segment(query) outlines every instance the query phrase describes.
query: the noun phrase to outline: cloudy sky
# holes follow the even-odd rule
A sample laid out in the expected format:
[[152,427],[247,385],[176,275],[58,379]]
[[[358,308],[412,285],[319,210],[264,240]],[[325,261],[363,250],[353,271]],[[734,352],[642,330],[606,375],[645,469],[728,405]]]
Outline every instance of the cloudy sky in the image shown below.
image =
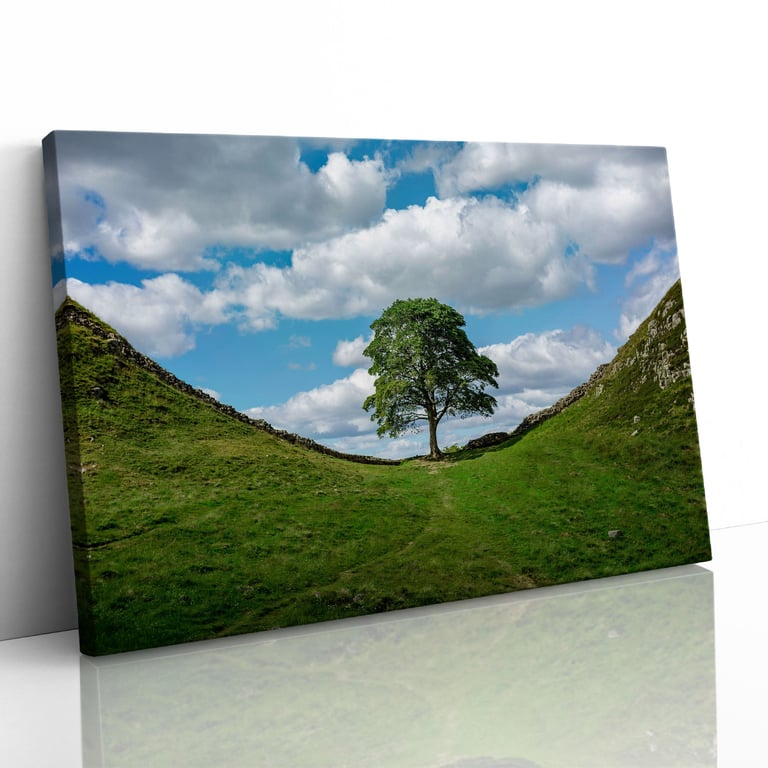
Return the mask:
[[512,429],[526,414],[547,406],[587,378],[600,363],[608,361],[679,275],[665,150],[646,148],[70,132],[56,132],[56,152],[63,232],[53,264],[54,295],[59,302],[65,291],[125,335],[131,343],[183,379],[244,412],[345,451],[400,457],[428,451],[425,434],[380,439],[361,403],[374,387],[362,351],[370,337],[370,323],[397,298],[435,297],[464,313],[469,337],[500,369],[495,417],[443,421],[437,436],[444,447],[487,432]]

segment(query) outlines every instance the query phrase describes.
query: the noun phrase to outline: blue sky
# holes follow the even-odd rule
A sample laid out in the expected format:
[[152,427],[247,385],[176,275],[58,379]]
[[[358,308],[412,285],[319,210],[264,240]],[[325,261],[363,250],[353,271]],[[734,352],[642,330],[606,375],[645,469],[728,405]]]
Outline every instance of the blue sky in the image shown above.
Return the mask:
[[397,457],[427,451],[425,434],[379,439],[362,403],[373,386],[362,351],[370,335],[369,325],[394,299],[431,295],[463,312],[470,340],[499,366],[498,410],[492,419],[444,420],[437,434],[443,447],[487,432],[512,429],[526,414],[547,406],[587,378],[600,363],[608,361],[679,275],[666,155],[660,148],[187,135],[56,132],[56,145],[63,239],[55,248],[65,259],[66,284],[54,258],[54,295],[59,302],[66,291],[126,336],[132,344],[183,379],[243,411],[342,450]]

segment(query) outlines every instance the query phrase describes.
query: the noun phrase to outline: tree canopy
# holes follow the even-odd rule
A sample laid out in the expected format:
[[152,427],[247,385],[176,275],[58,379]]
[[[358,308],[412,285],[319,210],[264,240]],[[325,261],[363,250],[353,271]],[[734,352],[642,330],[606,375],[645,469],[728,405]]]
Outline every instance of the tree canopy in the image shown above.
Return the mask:
[[487,386],[497,387],[498,368],[491,359],[478,353],[464,331],[465,319],[459,312],[433,298],[396,300],[371,326],[375,334],[363,353],[373,360],[368,372],[375,377],[375,392],[365,400],[363,407],[378,424],[377,434],[396,437],[408,431],[418,431],[420,421],[425,421],[429,427],[430,457],[439,458],[441,454],[437,440],[437,426],[445,415],[463,418],[474,414],[491,415],[497,404],[495,398],[484,391]]

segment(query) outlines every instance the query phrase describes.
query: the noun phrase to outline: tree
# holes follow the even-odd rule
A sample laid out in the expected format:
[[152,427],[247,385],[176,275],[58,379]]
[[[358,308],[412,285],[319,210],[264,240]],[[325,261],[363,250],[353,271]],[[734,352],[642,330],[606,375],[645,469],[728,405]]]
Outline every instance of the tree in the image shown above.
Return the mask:
[[380,437],[386,434],[396,437],[408,431],[418,431],[417,422],[426,421],[429,429],[430,457],[436,459],[442,455],[437,442],[437,426],[445,415],[464,417],[475,414],[491,415],[497,404],[495,398],[483,391],[487,385],[499,388],[495,378],[499,375],[497,367],[491,359],[478,353],[464,331],[465,321],[462,315],[451,307],[431,299],[396,300],[371,326],[375,334],[363,353],[373,360],[368,372],[375,377],[375,392],[365,400],[363,407],[378,424],[377,432]]

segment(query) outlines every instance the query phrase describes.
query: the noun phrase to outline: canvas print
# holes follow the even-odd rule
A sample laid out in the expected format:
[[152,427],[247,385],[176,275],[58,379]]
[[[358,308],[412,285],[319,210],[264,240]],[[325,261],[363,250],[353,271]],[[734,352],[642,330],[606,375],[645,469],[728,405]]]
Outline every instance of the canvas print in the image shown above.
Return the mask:
[[450,601],[709,560],[709,536],[666,154],[664,148],[427,141],[55,131],[43,140],[67,467],[82,651],[100,655]]

